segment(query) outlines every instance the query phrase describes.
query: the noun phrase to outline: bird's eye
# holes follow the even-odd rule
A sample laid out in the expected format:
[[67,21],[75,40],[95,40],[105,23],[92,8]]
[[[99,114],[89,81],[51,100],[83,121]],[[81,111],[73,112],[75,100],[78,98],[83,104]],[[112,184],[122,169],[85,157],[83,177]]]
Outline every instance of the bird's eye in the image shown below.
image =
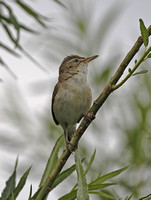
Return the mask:
[[69,66],[69,68],[73,68],[73,66]]
[[73,61],[77,63],[77,62],[80,60],[76,59]]

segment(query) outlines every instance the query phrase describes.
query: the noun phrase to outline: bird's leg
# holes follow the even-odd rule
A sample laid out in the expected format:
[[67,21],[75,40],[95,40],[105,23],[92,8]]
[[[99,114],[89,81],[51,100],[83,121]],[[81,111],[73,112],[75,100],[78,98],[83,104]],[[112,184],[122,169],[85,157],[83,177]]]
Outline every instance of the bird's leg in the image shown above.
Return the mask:
[[69,148],[70,141],[69,141],[68,128],[66,128],[64,132],[65,132],[65,136],[66,148],[72,153]]
[[66,127],[65,132],[65,138],[66,144],[70,144],[69,143],[68,130]]
[[[72,153],[72,152],[69,148],[69,144],[72,145],[70,142],[69,137],[69,136],[68,132],[69,134],[68,129],[67,127],[64,131],[65,135],[66,148]],[[78,144],[77,144],[73,151],[74,151],[78,148]]]

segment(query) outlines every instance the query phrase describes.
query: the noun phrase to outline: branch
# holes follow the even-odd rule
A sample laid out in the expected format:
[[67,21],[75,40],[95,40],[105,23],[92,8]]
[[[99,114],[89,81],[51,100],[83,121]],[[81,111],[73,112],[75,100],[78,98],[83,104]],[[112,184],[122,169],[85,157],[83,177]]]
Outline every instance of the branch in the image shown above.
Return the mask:
[[[52,186],[57,176],[58,176],[66,162],[69,157],[74,150],[78,143],[78,142],[85,131],[94,119],[96,114],[100,108],[106,100],[111,93],[118,88],[124,83],[126,82],[126,80],[121,84],[120,85],[116,84],[119,80],[130,62],[139,50],[142,44],[143,44],[143,39],[141,35],[137,40],[132,48],[128,53],[120,65],[115,73],[110,79],[106,86],[100,95],[94,102],[92,106],[89,110],[86,117],[84,117],[74,135],[70,143],[69,148],[70,149],[65,149],[60,158],[55,168],[52,173],[47,179],[45,183],[41,189],[38,196],[37,196],[36,200],[44,200],[45,198],[51,190],[51,186]],[[151,34],[151,26],[150,25],[148,29],[149,37]]]
[[115,90],[122,86],[133,74],[140,65],[146,58],[151,50],[151,47],[149,47],[144,53],[137,63],[135,65],[132,70],[130,68],[130,71],[128,75],[119,83],[111,88],[113,88],[113,90]]

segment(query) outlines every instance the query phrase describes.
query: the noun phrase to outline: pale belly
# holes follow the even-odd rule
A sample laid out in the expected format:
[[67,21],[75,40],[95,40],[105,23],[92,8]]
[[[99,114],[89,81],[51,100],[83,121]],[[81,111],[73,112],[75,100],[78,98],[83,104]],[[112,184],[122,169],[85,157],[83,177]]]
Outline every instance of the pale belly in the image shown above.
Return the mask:
[[88,85],[88,84],[84,85],[80,85],[77,87],[68,87],[68,90],[66,87],[62,89],[56,94],[54,103],[53,107],[56,119],[62,127],[66,127],[69,125],[74,125],[80,120],[83,115],[87,113],[87,112],[90,107],[92,100],[92,96],[91,91]]

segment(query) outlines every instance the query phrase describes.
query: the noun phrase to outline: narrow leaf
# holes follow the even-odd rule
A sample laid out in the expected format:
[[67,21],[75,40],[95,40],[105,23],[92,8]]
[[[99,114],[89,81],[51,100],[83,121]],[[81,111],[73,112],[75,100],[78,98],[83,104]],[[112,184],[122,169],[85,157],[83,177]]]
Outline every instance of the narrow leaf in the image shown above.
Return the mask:
[[13,12],[10,12],[10,16],[13,26],[14,24],[14,28],[15,28],[17,33],[16,34],[16,46],[18,46],[18,44],[20,37],[20,27],[16,18],[12,13]]
[[0,23],[4,26],[3,27],[9,38],[15,45],[16,46],[18,46],[18,39],[16,40],[13,35],[11,31],[5,23]]
[[3,20],[9,24],[13,24],[12,23],[11,19],[1,14],[3,13],[0,13],[0,14],[0,19]]
[[19,27],[26,31],[31,33],[38,34],[38,31],[37,31],[26,26],[22,24],[18,24],[21,26]]
[[90,160],[84,173],[85,173],[86,175],[89,170],[94,160],[96,152],[96,149],[95,149]]
[[151,58],[151,52],[147,57],[147,58]]
[[124,200],[130,200],[131,198],[134,194],[132,193],[130,196],[126,197],[126,199]]
[[149,40],[148,39],[149,36],[147,28],[146,28],[142,19],[139,19],[140,25],[141,34],[142,36],[145,47],[149,46],[148,45]]
[[58,0],[53,0],[61,6],[67,9],[67,8],[63,3]]
[[17,4],[28,14],[32,16],[39,24],[46,28],[47,26],[45,24],[40,18],[42,18],[42,15],[39,14],[31,8],[26,4],[20,1],[21,0],[16,0]]
[[150,200],[151,194],[148,195],[143,197],[138,200]]
[[[19,27],[22,29],[31,33],[37,34],[38,32],[35,30],[31,29],[31,28],[26,26],[26,25],[23,24],[18,22]],[[3,19],[6,23],[11,24],[12,24],[12,20],[11,19],[6,17],[1,14],[0,15],[0,19]]]
[[11,76],[15,79],[17,79],[17,77],[14,73],[9,67],[2,59],[0,56],[0,63]]
[[15,200],[16,198],[24,186],[26,182],[26,180],[30,171],[31,167],[23,174],[23,175],[20,180],[18,184],[13,193],[14,193],[14,194]]
[[131,71],[131,68],[128,68],[128,72],[131,73],[132,69]]
[[71,167],[65,170],[61,173],[59,175],[56,179],[52,186],[51,191],[53,189],[64,180],[70,175],[74,172],[72,171],[75,171],[75,167],[76,169],[75,165],[72,165]]
[[32,54],[30,54],[24,50],[21,46],[18,46],[19,49],[23,54],[25,56],[34,64],[40,69],[44,72],[47,73],[48,73],[48,70],[43,66],[34,58],[30,55]]
[[0,47],[1,47],[8,52],[15,56],[20,57],[20,55],[19,54],[15,52],[16,51],[10,48],[10,47],[5,44],[1,42],[0,43]]
[[54,169],[56,164],[58,160],[58,153],[63,144],[64,140],[64,135],[61,135],[57,140],[55,145],[48,160],[46,167],[44,172],[39,186],[42,186],[45,182],[47,178],[51,173],[53,169]]
[[74,200],[76,198],[77,194],[77,190],[78,189],[74,190],[67,194],[58,199],[59,200]]
[[37,191],[35,193],[30,199],[31,200],[35,200],[39,194],[42,188],[42,187],[43,186],[39,187]]
[[138,72],[137,72],[132,75],[133,76],[143,74],[148,72],[148,70],[143,70]]
[[104,197],[108,199],[117,200],[117,198],[115,198],[115,197],[103,192],[93,191],[89,192],[92,194],[96,194],[100,196]]
[[91,185],[95,184],[93,185],[103,183],[105,181],[114,177],[118,175],[124,171],[129,167],[127,166],[125,167],[120,169],[109,173],[97,178],[92,182],[91,181]]
[[30,187],[30,191],[28,200],[31,200],[32,192],[32,184]]
[[[74,200],[77,196],[77,189],[76,189],[74,190],[73,190],[67,194],[66,194],[58,199],[59,200]],[[94,190],[105,188],[109,186],[115,185],[115,183],[105,183],[107,184],[102,184],[94,186],[93,187],[89,186],[90,184],[88,186],[88,192],[90,193]]]
[[[20,33],[20,27],[18,23],[18,21],[13,12],[13,11],[10,6],[3,2],[0,2],[7,10],[9,15],[9,20],[12,25],[13,25],[17,32],[16,37],[16,39],[14,39],[10,30],[9,29],[6,24],[3,23],[3,21],[1,21],[1,25],[2,24],[4,29],[5,29],[11,40],[13,39],[12,38],[13,38],[15,42],[16,47],[18,44]],[[12,37],[11,39],[11,35]]]
[[116,185],[116,183],[107,183],[103,184],[99,183],[97,184],[93,184],[89,183],[88,185],[88,189],[89,191],[96,190],[108,187],[114,185]]
[[86,180],[86,178],[83,167],[82,166],[79,153],[78,150],[76,150],[75,155],[76,170],[77,172],[78,185],[77,196],[77,200],[89,200],[88,191],[88,186]]
[[[86,175],[90,168],[94,160],[96,152],[96,151],[95,149],[90,160],[85,171],[84,170],[85,175]],[[76,189],[78,184],[76,183],[72,190],[75,190]],[[84,158],[83,160],[80,162],[83,162]]]
[[8,179],[6,183],[6,187],[4,189],[2,193],[2,199],[6,199],[13,193],[16,183],[16,170],[18,163],[18,159],[17,157],[16,161],[13,173],[12,174],[9,179]]
[[12,10],[9,6],[6,6],[8,10],[9,14],[9,17],[12,25],[13,25],[17,32],[16,43],[17,45],[19,40],[20,34],[20,27],[18,23],[18,21],[14,14]]

